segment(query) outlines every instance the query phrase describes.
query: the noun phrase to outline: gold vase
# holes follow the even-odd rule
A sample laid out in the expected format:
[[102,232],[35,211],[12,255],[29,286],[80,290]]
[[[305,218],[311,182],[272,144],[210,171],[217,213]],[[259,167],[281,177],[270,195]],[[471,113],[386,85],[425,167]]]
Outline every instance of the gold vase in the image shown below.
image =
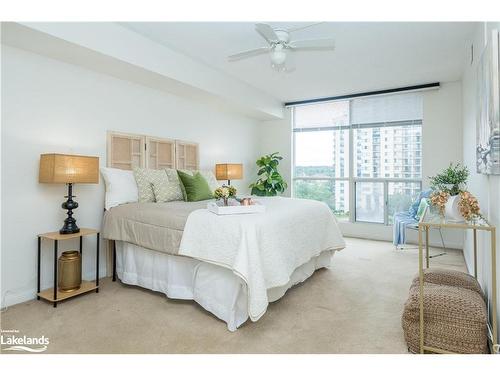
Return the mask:
[[79,289],[81,284],[82,279],[81,274],[81,254],[77,251],[66,251],[61,254],[58,260],[58,287],[61,292],[70,292]]

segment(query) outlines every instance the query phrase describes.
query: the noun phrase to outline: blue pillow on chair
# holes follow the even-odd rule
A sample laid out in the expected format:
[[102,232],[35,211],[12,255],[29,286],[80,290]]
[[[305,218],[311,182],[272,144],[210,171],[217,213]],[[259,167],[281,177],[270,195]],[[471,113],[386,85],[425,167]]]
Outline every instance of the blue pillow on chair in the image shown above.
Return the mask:
[[429,198],[430,194],[432,193],[432,189],[428,189],[428,190],[421,191],[417,200],[416,199],[410,207],[408,212],[412,216],[410,217],[416,218],[417,213],[420,202],[422,198]]
[[428,198],[422,198],[420,201],[419,207],[418,208],[417,213],[414,218],[416,218],[414,219],[420,222],[420,221],[426,210],[429,207]]

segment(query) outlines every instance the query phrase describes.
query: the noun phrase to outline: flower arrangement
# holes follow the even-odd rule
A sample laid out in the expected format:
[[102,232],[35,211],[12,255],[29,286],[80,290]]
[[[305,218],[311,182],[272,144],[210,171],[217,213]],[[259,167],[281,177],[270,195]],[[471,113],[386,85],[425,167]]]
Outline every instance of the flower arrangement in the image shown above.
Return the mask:
[[430,196],[430,200],[432,205],[438,208],[441,216],[444,216],[445,212],[445,207],[450,195],[448,192],[444,191],[434,191]]
[[228,205],[228,199],[236,196],[237,190],[235,187],[231,186],[224,186],[217,188],[214,192],[214,197],[217,199],[223,199],[225,207],[226,206]]
[[458,220],[462,218],[469,222],[478,218],[482,218],[478,201],[469,191],[462,189],[465,185],[468,175],[468,171],[466,167],[462,167],[458,164],[454,166],[452,164],[443,172],[431,178],[431,185],[435,190],[430,196],[430,201],[433,206],[438,208],[440,216],[444,217],[445,215],[451,220]]
[[433,206],[438,208],[440,214],[444,219],[445,215],[451,221],[463,221],[463,219],[470,221],[478,217],[482,217],[479,211],[479,205],[477,199],[469,192],[466,189],[467,180],[469,176],[469,169],[459,163],[455,164],[451,163],[448,167],[436,175],[430,178],[430,186],[434,191],[430,197],[430,201]]
[[473,196],[470,192],[466,191],[462,191],[460,194],[460,200],[458,204],[460,213],[467,221],[471,221],[478,218],[481,218],[480,209],[479,204],[477,198]]
[[430,185],[433,190],[443,191],[449,193],[450,196],[454,196],[459,194],[465,188],[469,175],[469,171],[467,167],[463,166],[459,163],[455,164],[451,163],[446,169],[434,176],[429,177],[430,181]]

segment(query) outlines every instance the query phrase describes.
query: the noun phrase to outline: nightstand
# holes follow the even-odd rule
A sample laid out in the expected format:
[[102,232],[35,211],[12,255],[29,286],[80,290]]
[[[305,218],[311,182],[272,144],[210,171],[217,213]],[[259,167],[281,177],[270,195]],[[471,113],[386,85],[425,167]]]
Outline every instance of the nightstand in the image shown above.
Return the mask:
[[[80,232],[72,234],[61,234],[58,232],[51,232],[37,235],[38,239],[37,278],[37,300],[43,299],[53,303],[54,308],[57,307],[57,303],[66,299],[95,290],[97,294],[99,291],[99,250],[100,234],[98,230],[86,228],[81,228]],[[89,235],[97,235],[96,250],[96,277],[95,281],[88,281],[82,280],[82,283],[79,289],[69,292],[64,292],[58,291],[58,241],[79,238],[79,251],[83,258],[83,236],[87,236]],[[42,239],[46,239],[54,241],[54,284],[53,288],[40,291],[41,269],[41,243]]]

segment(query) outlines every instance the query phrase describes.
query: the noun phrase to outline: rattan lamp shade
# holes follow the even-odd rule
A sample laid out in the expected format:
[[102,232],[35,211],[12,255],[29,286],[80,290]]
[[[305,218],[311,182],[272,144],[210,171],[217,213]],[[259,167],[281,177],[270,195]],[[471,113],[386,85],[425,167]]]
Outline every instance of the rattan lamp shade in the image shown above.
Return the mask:
[[91,156],[70,155],[62,154],[42,154],[40,157],[39,180],[40,183],[99,183],[99,158]]
[[243,177],[243,168],[242,164],[216,164],[216,179],[219,180],[229,180],[242,179]]

